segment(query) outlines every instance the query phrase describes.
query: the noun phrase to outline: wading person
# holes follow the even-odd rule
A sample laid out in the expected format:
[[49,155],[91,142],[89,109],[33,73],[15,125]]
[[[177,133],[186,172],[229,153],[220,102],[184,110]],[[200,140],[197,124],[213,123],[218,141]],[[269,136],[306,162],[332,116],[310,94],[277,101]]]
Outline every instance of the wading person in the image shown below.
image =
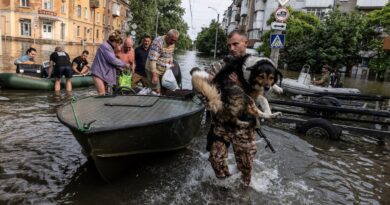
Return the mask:
[[151,38],[150,35],[144,35],[142,39],[142,45],[141,45],[135,49],[135,64],[136,62],[135,72],[132,77],[132,87],[135,87],[140,81],[144,87],[147,87],[147,79],[145,69],[145,67],[148,55],[151,42]]
[[55,78],[55,91],[57,92],[61,90],[61,80],[62,76],[65,76],[66,80],[66,89],[67,93],[72,91],[72,86],[71,79],[73,74],[69,55],[64,50],[62,47],[56,47],[54,52],[50,55],[50,64],[48,74],[48,78],[50,78],[52,74],[52,72]]
[[149,51],[148,56],[146,63],[146,73],[148,82],[148,86],[156,92],[160,94],[161,92],[161,78],[165,72],[167,68],[173,66],[173,57],[175,45],[179,37],[179,33],[176,29],[171,29],[166,35],[158,37],[154,40]]
[[115,55],[115,51],[119,45],[123,42],[120,31],[115,31],[109,36],[108,41],[101,44],[96,53],[95,58],[91,67],[91,72],[95,85],[98,95],[106,95],[108,86],[116,85],[116,69],[126,68],[130,69],[130,65],[125,63],[119,59]]
[[[212,117],[210,130],[207,139],[207,150],[210,151],[209,160],[215,173],[216,177],[222,179],[230,176],[231,175],[229,171],[227,162],[228,152],[228,147],[232,144],[238,170],[242,172],[242,179],[245,185],[249,185],[251,180],[251,173],[253,165],[253,159],[257,151],[255,141],[256,137],[255,132],[256,119],[252,118],[245,119],[250,125],[244,128],[234,124],[225,122],[213,116]],[[245,57],[248,40],[244,31],[232,31],[228,36],[228,41],[227,41],[229,52],[229,58],[242,59]],[[213,77],[224,68],[224,62],[215,62],[208,68],[205,70]],[[230,80],[238,85],[241,85],[235,72],[229,76]],[[213,79],[209,79],[211,83]]]
[[75,74],[82,75],[87,75],[89,72],[90,68],[88,64],[87,57],[88,59],[89,52],[86,50],[84,50],[81,55],[73,59],[72,64],[73,73]]

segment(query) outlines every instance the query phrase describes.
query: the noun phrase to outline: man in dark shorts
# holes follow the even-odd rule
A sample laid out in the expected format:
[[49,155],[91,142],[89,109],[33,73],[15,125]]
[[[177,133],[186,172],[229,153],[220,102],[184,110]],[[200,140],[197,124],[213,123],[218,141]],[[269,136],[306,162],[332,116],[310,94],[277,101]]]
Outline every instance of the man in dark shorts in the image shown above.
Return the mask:
[[71,80],[73,74],[69,55],[64,51],[62,47],[56,47],[54,52],[50,55],[50,65],[49,69],[48,76],[50,79],[54,66],[54,77],[56,78],[55,83],[55,91],[60,91],[61,87],[61,77],[65,75],[66,81],[66,89],[67,93],[72,91],[72,87]]
[[88,65],[87,56],[88,58],[89,52],[86,50],[84,50],[81,55],[73,59],[72,64],[73,74],[83,75],[87,75],[89,72],[90,68]]

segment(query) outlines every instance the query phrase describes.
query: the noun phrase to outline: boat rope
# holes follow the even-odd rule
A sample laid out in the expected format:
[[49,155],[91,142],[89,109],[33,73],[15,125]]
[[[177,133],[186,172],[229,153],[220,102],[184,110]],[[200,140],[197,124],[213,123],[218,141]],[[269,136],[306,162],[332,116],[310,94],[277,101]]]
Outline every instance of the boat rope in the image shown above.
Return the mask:
[[71,101],[71,106],[73,114],[74,117],[76,122],[77,128],[79,131],[84,132],[89,131],[90,129],[90,125],[94,122],[97,120],[94,120],[88,123],[84,123],[82,127],[80,123],[80,122],[76,114],[76,113],[75,109],[74,104],[77,100],[74,96],[72,96]]

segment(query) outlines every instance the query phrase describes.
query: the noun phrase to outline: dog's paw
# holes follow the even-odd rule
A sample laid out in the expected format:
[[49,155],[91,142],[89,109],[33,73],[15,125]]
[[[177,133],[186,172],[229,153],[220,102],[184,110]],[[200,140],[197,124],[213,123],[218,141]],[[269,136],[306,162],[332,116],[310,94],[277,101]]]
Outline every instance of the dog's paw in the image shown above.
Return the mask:
[[276,85],[273,85],[272,87],[272,91],[278,94],[282,94],[283,92],[283,88],[280,87]]
[[273,112],[270,116],[270,118],[277,118],[282,116],[282,113],[280,112],[275,112],[274,114]]

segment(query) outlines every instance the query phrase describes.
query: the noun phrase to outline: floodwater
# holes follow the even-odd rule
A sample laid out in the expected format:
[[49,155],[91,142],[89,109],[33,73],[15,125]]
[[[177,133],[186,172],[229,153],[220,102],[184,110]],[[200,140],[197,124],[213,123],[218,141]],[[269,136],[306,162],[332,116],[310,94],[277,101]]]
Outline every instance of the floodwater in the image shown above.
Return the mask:
[[[314,204],[390,204],[390,169],[389,142],[379,146],[375,140],[363,137],[346,136],[340,141],[331,141],[300,136],[292,130],[263,127],[264,131],[277,151],[276,155],[264,148],[265,142],[259,138],[257,142],[258,150],[255,160],[251,186],[247,188],[240,185],[240,176],[235,167],[234,157],[230,150],[229,165],[232,175],[229,179],[223,180],[216,179],[208,160],[208,153],[205,149],[207,125],[202,126],[201,133],[188,148],[177,152],[141,157],[141,161],[127,166],[131,167],[125,176],[111,183],[105,183],[100,177],[93,164],[88,161],[81,152],[81,148],[68,129],[57,120],[56,109],[70,100],[64,93],[59,97],[50,92],[0,90],[0,155],[0,204],[159,204]],[[176,55],[183,73],[183,82],[185,87],[190,87],[188,70],[195,66],[206,65],[211,60],[200,56],[194,52],[189,51]],[[95,94],[93,87],[74,90],[73,93],[78,99]],[[13,47],[12,53],[7,53],[2,60],[12,64],[11,57],[21,54],[21,45]],[[83,49],[73,46],[69,53],[73,57]],[[383,83],[380,92],[384,92],[388,85]],[[11,67],[4,68],[4,64],[0,71],[11,71]],[[47,51],[43,47],[38,50]]]

